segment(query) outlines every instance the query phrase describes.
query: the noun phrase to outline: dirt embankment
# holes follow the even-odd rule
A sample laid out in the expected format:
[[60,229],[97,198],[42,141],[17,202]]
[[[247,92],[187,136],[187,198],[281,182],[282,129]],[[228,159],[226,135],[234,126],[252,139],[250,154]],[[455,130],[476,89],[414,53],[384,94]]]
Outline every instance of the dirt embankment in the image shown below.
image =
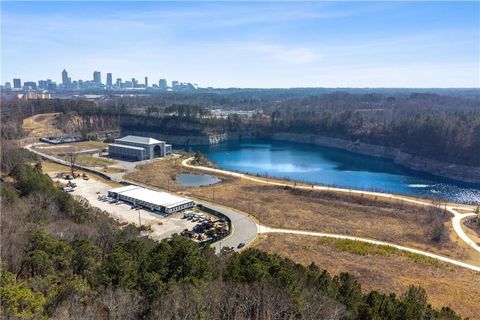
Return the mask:
[[49,113],[45,114],[40,114],[29,117],[24,119],[22,123],[22,128],[28,137],[41,137],[51,135],[61,135],[66,132],[58,128],[60,127],[58,122],[61,115],[60,113]]
[[465,219],[464,224],[467,228],[471,229],[475,233],[478,238],[480,238],[480,216],[478,217],[474,217],[467,219]]
[[82,135],[87,136],[92,135],[92,138],[97,138],[102,140],[110,138],[117,138],[120,134],[118,119],[111,117],[105,117],[101,115],[84,115],[80,116],[74,113],[61,113],[52,113],[38,114],[24,119],[22,123],[22,128],[28,137],[60,136],[61,135]]

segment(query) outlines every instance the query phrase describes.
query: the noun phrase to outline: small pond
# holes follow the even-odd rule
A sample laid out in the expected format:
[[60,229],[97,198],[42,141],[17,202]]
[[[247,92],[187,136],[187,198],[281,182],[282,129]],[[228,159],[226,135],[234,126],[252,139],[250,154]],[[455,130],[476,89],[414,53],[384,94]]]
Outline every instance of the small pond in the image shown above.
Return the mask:
[[205,174],[179,173],[181,174],[177,174],[176,179],[177,182],[185,186],[194,187],[206,186],[210,185],[215,184],[221,181],[221,179],[217,178],[217,177]]

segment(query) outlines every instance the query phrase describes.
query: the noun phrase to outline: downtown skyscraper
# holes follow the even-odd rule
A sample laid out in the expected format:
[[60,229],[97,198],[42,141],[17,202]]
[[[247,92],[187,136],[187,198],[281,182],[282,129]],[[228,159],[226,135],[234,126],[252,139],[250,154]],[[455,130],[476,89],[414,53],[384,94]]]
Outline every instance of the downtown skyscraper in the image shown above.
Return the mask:
[[106,78],[106,84],[108,87],[112,87],[113,83],[112,78],[112,73],[107,73]]
[[94,71],[93,74],[93,82],[97,84],[102,84],[101,79],[101,72],[99,71]]
[[64,69],[63,68],[62,75],[62,85],[64,86],[68,86],[70,83],[68,75],[68,72]]

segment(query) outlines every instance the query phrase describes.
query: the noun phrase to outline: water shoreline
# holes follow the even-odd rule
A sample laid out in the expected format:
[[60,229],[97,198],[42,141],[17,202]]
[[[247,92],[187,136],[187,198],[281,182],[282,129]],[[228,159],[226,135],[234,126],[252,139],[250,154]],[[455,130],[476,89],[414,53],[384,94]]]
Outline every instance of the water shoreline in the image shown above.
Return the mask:
[[[400,194],[409,196],[426,198],[432,200],[451,201],[467,204],[480,204],[480,184],[460,181],[436,175],[396,163],[390,159],[357,153],[339,148],[322,146],[304,142],[296,142],[266,139],[246,139],[244,140],[231,140],[209,146],[191,146],[182,148],[201,152],[213,163],[216,168],[253,176],[277,179],[305,184],[379,192]],[[300,154],[299,158],[290,158],[293,167],[303,166],[308,171],[296,170],[283,172],[281,168],[276,170],[275,165],[285,165],[282,161],[282,156],[292,156],[287,153]],[[310,147],[315,152],[321,154],[320,158],[302,159],[305,155],[309,157]],[[268,164],[274,166],[270,169],[258,166],[265,156]],[[246,166],[236,167],[237,156],[246,161]],[[274,157],[280,157],[278,161],[269,162]],[[274,155],[270,152],[288,152],[284,153]],[[297,145],[298,150],[288,148]],[[245,150],[253,147],[253,151]],[[341,169],[335,169],[338,164]]]

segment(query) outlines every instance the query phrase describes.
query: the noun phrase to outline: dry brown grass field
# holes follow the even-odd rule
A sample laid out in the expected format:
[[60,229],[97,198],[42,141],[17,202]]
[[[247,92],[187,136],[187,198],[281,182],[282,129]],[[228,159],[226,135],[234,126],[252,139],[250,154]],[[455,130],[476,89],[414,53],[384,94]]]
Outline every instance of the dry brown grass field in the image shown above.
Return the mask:
[[51,145],[43,145],[35,146],[34,149],[47,154],[56,156],[59,155],[86,150],[96,149],[108,147],[106,143],[99,141],[83,141],[81,142],[71,143],[67,144]]
[[[296,229],[352,235],[386,241],[421,249],[470,262],[480,262],[480,255],[462,244],[457,238],[447,235],[452,232],[448,221],[450,216],[441,209],[424,207],[380,199],[369,198],[351,194],[341,194],[332,192],[301,190],[268,185],[243,179],[216,175],[224,181],[213,186],[195,188],[182,186],[175,182],[175,177],[178,172],[195,172],[195,169],[188,169],[181,166],[181,159],[158,161],[142,166],[139,171],[127,175],[128,179],[161,188],[226,205],[251,214],[263,224],[273,227]],[[446,236],[440,244],[431,241],[428,235],[434,225],[444,223]]]
[[447,304],[463,316],[468,316],[471,320],[480,318],[480,273],[438,262],[437,264],[419,263],[400,255],[363,254],[339,250],[335,244],[337,240],[325,241],[319,238],[305,236],[291,235],[271,234],[257,241],[257,248],[272,253],[276,253],[293,260],[304,265],[308,265],[313,262],[322,269],[326,269],[334,275],[344,271],[352,273],[361,283],[364,290],[375,290],[385,293],[394,292],[400,295],[410,285],[419,285],[427,291],[430,303],[437,308]]
[[112,165],[116,163],[116,161],[107,158],[103,158],[95,157],[91,155],[82,154],[77,156],[75,162],[80,165],[91,167],[102,167]]
[[[55,156],[61,159],[69,161],[69,156],[67,155],[71,152],[78,152],[84,150],[90,150],[94,149],[105,148],[108,144],[98,141],[81,141],[83,142],[55,145],[43,145],[35,146],[34,149],[43,153]],[[109,166],[116,164],[116,160],[103,157],[95,157],[89,154],[78,154],[75,159],[76,164],[89,167],[103,167],[102,171],[110,173],[123,172],[125,171],[119,168],[111,167]]]
[[52,162],[48,161],[43,161],[41,162],[42,166],[42,172],[49,175],[62,172],[67,172],[71,169],[69,167]]

